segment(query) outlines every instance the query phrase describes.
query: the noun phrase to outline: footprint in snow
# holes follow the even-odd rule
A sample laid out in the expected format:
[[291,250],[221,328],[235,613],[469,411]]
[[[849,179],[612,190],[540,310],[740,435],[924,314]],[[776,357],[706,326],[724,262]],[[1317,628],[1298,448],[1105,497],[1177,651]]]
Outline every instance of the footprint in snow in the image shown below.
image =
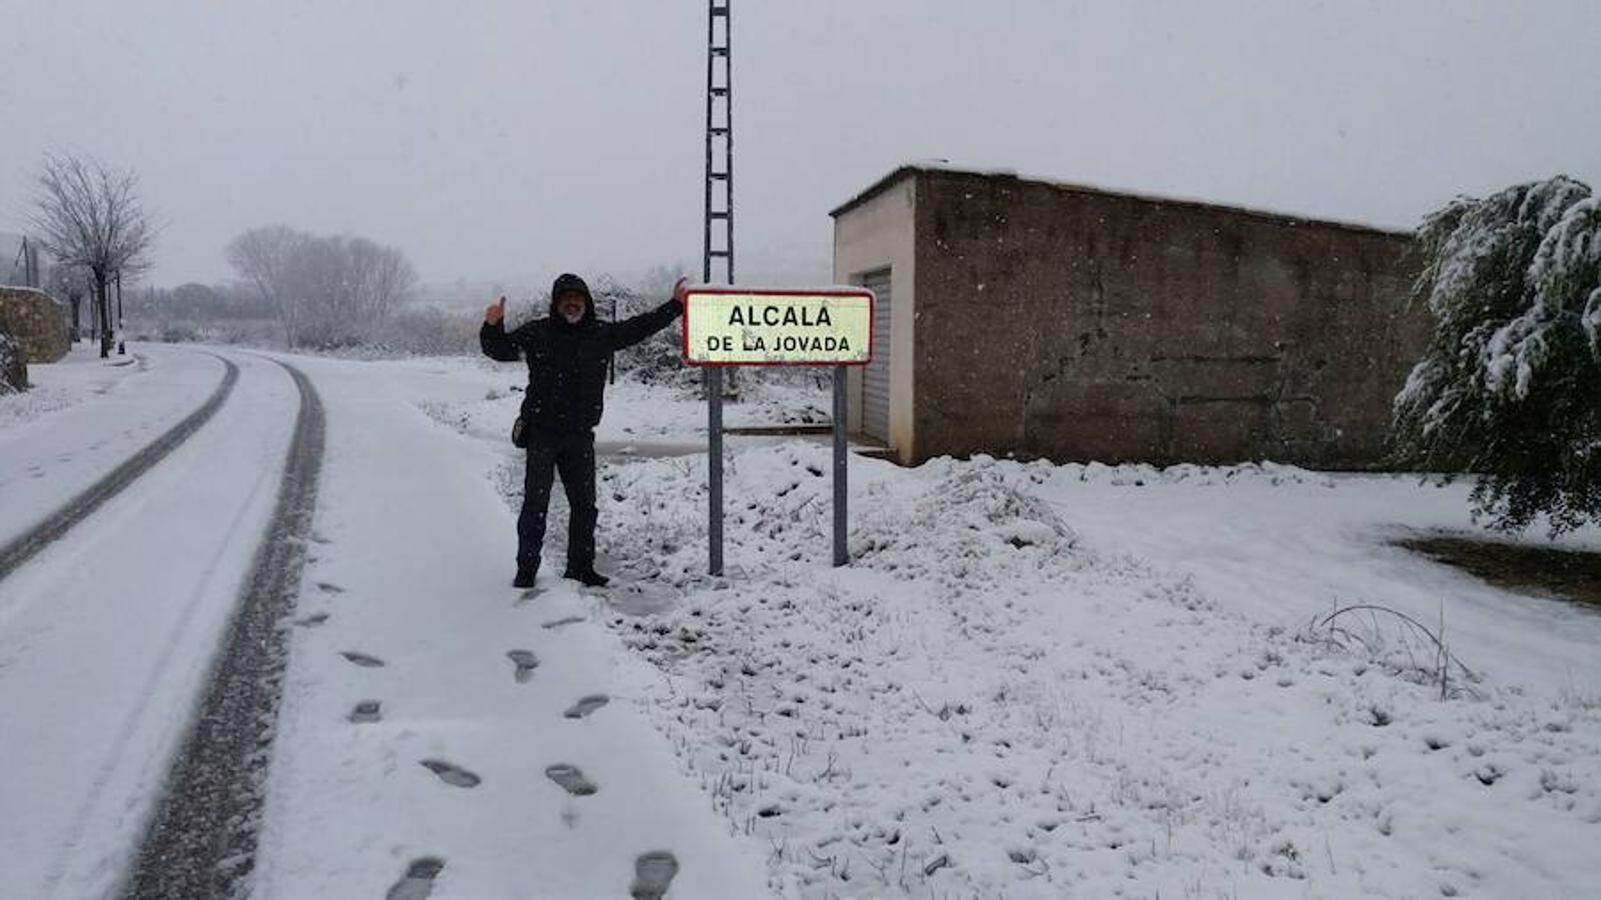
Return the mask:
[[445,866],[445,861],[437,857],[424,857],[410,862],[405,875],[386,894],[385,900],[425,900],[430,896],[435,879]]
[[514,664],[515,668],[514,677],[518,683],[524,683],[531,679],[534,671],[539,665],[538,659],[531,651],[519,649],[508,651],[507,656]]
[[604,694],[593,694],[582,697],[572,706],[565,711],[564,716],[571,719],[582,719],[609,703],[609,697]]
[[381,667],[385,666],[385,662],[379,658],[355,651],[342,651],[340,655],[347,659],[351,663],[361,667]]
[[378,722],[382,718],[380,701],[367,700],[358,702],[352,710],[348,717],[349,722],[361,724]]
[[636,860],[636,876],[629,893],[634,900],[662,900],[670,885],[679,870],[679,864],[673,853],[666,851],[652,851],[640,855]]
[[330,594],[337,594],[344,593],[345,589],[337,584],[326,582],[317,582],[316,587],[322,592]]
[[562,763],[549,766],[546,770],[546,775],[571,795],[576,796],[587,796],[598,792],[598,787],[584,775],[578,767],[569,764]]
[[421,765],[427,768],[447,784],[455,787],[468,788],[476,787],[481,781],[480,777],[469,771],[446,761],[434,759],[421,760]]
[[330,616],[325,611],[307,616],[294,620],[293,624],[300,627],[317,627],[327,622]]
[[543,623],[542,627],[546,629],[555,629],[564,627],[568,625],[580,623],[584,621],[583,617],[574,615]]

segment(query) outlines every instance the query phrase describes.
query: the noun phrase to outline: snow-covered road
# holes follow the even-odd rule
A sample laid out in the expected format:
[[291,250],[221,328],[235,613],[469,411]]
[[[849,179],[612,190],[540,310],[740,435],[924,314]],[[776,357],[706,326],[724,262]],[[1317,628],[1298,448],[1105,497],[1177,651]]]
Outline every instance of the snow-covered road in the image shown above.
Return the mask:
[[225,377],[225,363],[214,354],[156,349],[144,351],[120,366],[100,366],[76,357],[60,367],[66,371],[61,378],[52,370],[42,390],[56,390],[64,408],[50,411],[27,423],[15,422],[0,431],[0,547],[4,547],[61,507],[64,498],[81,494],[197,410]]
[[[440,880],[440,897],[627,897],[641,854],[667,850],[678,861],[675,897],[756,897],[767,893],[761,862],[738,847],[695,784],[678,775],[671,749],[634,707],[641,684],[660,677],[628,656],[595,618],[600,602],[547,570],[534,597],[508,587],[516,543],[509,511],[486,476],[500,461],[486,444],[443,427],[420,411],[420,402],[481,397],[473,385],[417,370],[332,361],[297,360],[317,384],[328,410],[328,447],[312,562],[301,601],[273,760],[256,895],[267,898],[375,896],[413,871]],[[565,764],[598,789],[590,795],[564,787]]]
[[[290,379],[274,363],[245,354],[229,354],[241,373],[233,397],[191,439],[0,584],[0,764],[8,775],[0,784],[0,863],[8,896],[96,897],[116,888],[123,878],[196,701],[272,506],[297,401]],[[91,401],[38,422],[11,444],[40,458],[71,455],[109,435],[106,445],[90,452],[98,466],[62,464],[35,483],[56,489],[58,502],[72,496],[93,473],[114,467],[113,445],[131,453],[149,435],[181,418],[213,390],[224,367],[216,358],[191,351],[154,348],[149,374],[124,386],[125,402]],[[39,509],[50,506],[43,489],[29,493]],[[3,517],[7,529],[17,529],[9,504]]]

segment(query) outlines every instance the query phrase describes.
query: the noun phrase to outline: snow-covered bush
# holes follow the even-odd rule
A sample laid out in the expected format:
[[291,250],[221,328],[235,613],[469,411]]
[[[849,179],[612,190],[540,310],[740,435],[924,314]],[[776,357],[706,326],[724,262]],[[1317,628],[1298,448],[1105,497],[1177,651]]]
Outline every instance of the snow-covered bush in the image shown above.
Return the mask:
[[28,386],[25,354],[21,346],[7,333],[0,331],[0,395],[23,390]]
[[1515,186],[1482,200],[1461,198],[1426,218],[1417,235],[1424,266],[1413,290],[1413,301],[1426,303],[1436,323],[1432,342],[1394,403],[1394,439],[1401,458],[1414,465],[1435,470],[1466,470],[1481,475],[1473,494],[1475,513],[1489,516],[1498,529],[1519,531],[1543,513],[1554,535],[1601,517],[1601,204],[1587,185],[1562,176],[1545,181]]
[[[646,384],[674,387],[684,392],[697,390],[701,382],[700,370],[682,364],[682,331],[677,322],[639,343],[618,353],[615,360],[618,377]],[[592,286],[597,315],[602,319],[619,321],[654,309],[670,297],[670,286],[657,295],[650,289],[623,286],[607,275],[601,275]]]
[[401,308],[388,316],[363,344],[377,350],[400,356],[436,356],[459,355],[476,356],[479,352],[479,335],[480,320],[476,317],[429,307]]

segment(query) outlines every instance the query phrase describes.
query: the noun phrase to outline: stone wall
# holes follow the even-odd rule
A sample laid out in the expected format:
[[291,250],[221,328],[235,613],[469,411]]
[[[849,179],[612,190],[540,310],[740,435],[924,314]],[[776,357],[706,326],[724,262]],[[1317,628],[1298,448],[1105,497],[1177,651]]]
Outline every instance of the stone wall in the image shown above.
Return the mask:
[[936,171],[917,173],[917,458],[985,452],[1069,460],[1224,463],[1264,458],[1324,468],[1373,468],[1383,463],[1391,400],[1428,340],[1427,314],[1402,306],[1409,280],[1407,235],[1186,202],[1161,200],[1008,177]]
[[0,287],[0,328],[10,333],[23,347],[28,361],[34,363],[50,363],[61,359],[70,349],[66,309],[42,291],[29,288]]

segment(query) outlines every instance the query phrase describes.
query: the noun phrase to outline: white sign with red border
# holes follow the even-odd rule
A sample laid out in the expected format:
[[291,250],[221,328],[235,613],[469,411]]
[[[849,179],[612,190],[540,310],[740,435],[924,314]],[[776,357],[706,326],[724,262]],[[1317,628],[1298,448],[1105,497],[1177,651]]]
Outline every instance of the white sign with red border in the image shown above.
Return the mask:
[[694,286],[687,291],[683,316],[684,358],[689,365],[716,366],[741,365],[792,365],[861,366],[871,362],[874,295],[863,287],[841,286],[818,289],[769,289],[732,286]]

